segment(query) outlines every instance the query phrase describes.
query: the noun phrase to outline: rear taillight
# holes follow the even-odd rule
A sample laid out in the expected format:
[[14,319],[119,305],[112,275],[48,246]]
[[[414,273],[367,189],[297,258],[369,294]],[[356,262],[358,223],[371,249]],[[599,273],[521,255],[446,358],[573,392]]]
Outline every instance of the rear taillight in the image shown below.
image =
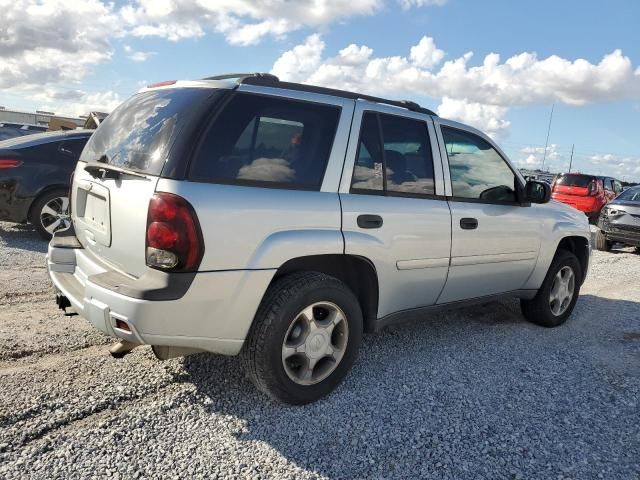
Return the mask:
[[599,185],[598,181],[594,179],[589,183],[588,188],[588,194],[589,196],[593,196],[597,195],[599,189]]
[[197,270],[204,252],[204,246],[201,232],[197,217],[191,205],[184,199],[177,195],[163,192],[154,194],[149,203],[146,236],[146,262],[149,267],[176,272],[188,272]]
[[13,159],[0,159],[0,169],[16,168],[20,166],[24,163],[22,161]]

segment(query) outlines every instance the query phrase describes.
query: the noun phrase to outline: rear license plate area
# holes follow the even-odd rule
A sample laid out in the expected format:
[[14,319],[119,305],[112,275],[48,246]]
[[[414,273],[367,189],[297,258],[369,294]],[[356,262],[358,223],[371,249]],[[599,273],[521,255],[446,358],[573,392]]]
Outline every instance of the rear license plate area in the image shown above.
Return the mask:
[[88,181],[79,183],[76,191],[75,210],[75,214],[76,230],[80,229],[85,231],[86,236],[88,240],[106,246],[110,246],[111,240],[110,213],[110,202],[109,189],[103,185]]

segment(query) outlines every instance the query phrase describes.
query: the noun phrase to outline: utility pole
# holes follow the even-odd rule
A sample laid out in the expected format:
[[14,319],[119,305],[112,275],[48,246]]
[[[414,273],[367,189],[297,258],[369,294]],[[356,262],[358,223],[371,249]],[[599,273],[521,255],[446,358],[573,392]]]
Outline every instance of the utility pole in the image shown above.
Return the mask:
[[572,161],[574,150],[574,148],[575,144],[572,144],[571,156],[570,157],[569,172],[567,173],[571,173]]
[[544,167],[548,145],[549,136],[551,127],[553,113],[555,104],[552,104],[552,106],[549,120],[548,129],[545,145],[541,170],[544,171]]

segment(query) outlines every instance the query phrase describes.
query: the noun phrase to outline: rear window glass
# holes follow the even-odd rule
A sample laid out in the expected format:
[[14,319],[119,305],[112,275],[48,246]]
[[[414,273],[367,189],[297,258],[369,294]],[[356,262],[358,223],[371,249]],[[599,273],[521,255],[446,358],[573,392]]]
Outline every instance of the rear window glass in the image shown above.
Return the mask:
[[556,185],[568,186],[577,187],[588,187],[590,182],[595,178],[587,175],[565,175],[559,177],[556,181]]
[[196,181],[307,189],[319,189],[331,150],[341,110],[336,107],[286,99],[248,94],[236,94],[208,130],[191,167],[190,178]]
[[115,166],[154,175],[160,175],[171,145],[186,121],[192,108],[212,95],[212,89],[190,88],[180,88],[178,89],[161,89],[140,93],[132,97],[113,111],[100,125],[83,150],[80,161],[89,162],[103,162]]

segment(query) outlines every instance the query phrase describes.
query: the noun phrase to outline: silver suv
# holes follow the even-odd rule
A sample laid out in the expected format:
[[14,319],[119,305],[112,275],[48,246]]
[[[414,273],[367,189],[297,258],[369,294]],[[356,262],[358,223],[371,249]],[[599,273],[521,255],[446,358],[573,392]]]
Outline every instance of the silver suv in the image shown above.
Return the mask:
[[584,214],[550,200],[549,185],[524,179],[492,139],[472,128],[440,117],[414,103],[394,101],[325,88],[282,82],[267,73],[162,83],[145,88],[116,109],[92,135],[75,170],[71,192],[72,228],[55,236],[48,250],[48,267],[62,308],[71,307],[103,332],[121,340],[116,353],[122,354],[136,345],[149,344],[160,359],[202,351],[241,356],[250,376],[258,388],[280,402],[303,405],[329,393],[342,381],[356,359],[362,336],[414,314],[507,296],[520,298],[524,317],[547,328],[562,324],[573,310],[589,264],[590,232]]

